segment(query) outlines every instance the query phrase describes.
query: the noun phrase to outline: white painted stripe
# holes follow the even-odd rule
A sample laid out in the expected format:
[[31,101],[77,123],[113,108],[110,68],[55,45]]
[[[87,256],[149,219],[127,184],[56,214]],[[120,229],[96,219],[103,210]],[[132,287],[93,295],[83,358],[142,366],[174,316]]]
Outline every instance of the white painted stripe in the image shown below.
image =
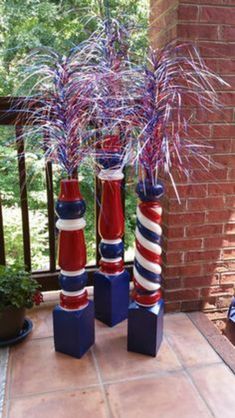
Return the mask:
[[122,259],[121,257],[113,258],[107,259],[109,258],[103,258],[102,256],[101,261],[103,261],[109,263],[113,263],[121,261]]
[[80,218],[78,219],[68,219],[70,220],[59,219],[56,223],[56,227],[60,230],[69,231],[73,231],[82,229],[86,226],[86,222],[84,218]]
[[157,223],[150,220],[142,214],[142,213],[139,207],[137,207],[137,217],[141,224],[148,229],[155,233],[159,235],[159,236],[162,235],[162,228]]
[[142,256],[136,248],[135,251],[135,257],[140,264],[146,269],[156,274],[161,274],[162,270],[161,266],[157,263],[154,263],[149,261]]
[[123,241],[121,239],[111,240],[101,239],[101,243],[107,244],[111,244],[109,245],[114,244],[119,244]]
[[143,237],[138,228],[136,228],[135,233],[137,239],[143,247],[157,254],[157,255],[161,255],[162,251],[162,249],[160,245],[156,243],[154,243],[148,240],[144,237]]
[[161,285],[157,283],[154,283],[145,279],[142,275],[140,275],[134,266],[133,270],[134,276],[139,284],[144,288],[147,290],[154,291],[160,289]]
[[108,169],[102,169],[98,175],[98,178],[102,180],[114,181],[115,180],[122,180],[124,177],[124,175],[120,169],[116,170]]
[[150,307],[155,306],[157,302],[156,302],[152,304],[143,304],[136,301],[135,302],[139,305],[145,307]]
[[163,211],[161,206],[157,207],[151,207],[151,211],[152,210],[161,216]]
[[114,272],[116,273],[111,273],[103,271],[99,271],[99,273],[104,275],[113,276],[121,275],[124,271],[123,269],[122,271]]
[[71,292],[73,291],[66,291],[62,289],[61,290],[62,294],[66,296],[71,296],[71,297],[75,296],[79,296],[83,294],[83,292],[84,294],[86,289],[84,289],[77,291]]
[[61,274],[72,277],[75,276],[83,274],[85,271],[84,267],[83,269],[82,269],[75,271],[66,271],[61,269]]

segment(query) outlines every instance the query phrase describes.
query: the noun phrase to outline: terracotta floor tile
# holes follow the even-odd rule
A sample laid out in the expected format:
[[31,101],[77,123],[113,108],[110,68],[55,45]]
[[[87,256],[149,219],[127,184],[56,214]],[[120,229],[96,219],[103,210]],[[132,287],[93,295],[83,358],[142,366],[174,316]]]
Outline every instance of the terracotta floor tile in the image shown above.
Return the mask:
[[213,412],[215,417],[220,418],[234,418],[235,414],[235,376],[228,367],[224,364],[220,364],[216,365],[212,365],[189,370],[190,373],[198,389],[206,401]]
[[96,342],[94,349],[95,356],[96,356],[103,380],[106,381],[124,379],[130,377],[139,376],[170,370],[176,370],[181,367],[173,351],[165,341],[163,343],[156,358],[151,357],[127,351],[127,341],[126,332],[119,329],[111,331],[107,334],[97,335]]
[[197,392],[182,371],[177,373],[163,376],[156,379],[144,379],[109,385],[107,389],[108,398],[114,418],[191,418],[211,418],[212,416]]
[[52,338],[46,339],[38,339],[24,342],[20,345],[16,346],[11,350],[12,370],[11,397],[20,396],[62,389],[72,389],[94,384],[98,384],[97,376],[92,358],[91,353],[87,353],[82,359],[76,359],[71,357],[54,351],[54,346]]
[[102,392],[98,389],[91,389],[80,392],[73,391],[69,392],[57,392],[49,394],[34,396],[26,398],[15,399],[11,401],[9,414],[9,418],[85,418],[107,418],[105,401]]
[[52,312],[54,307],[54,305],[50,304],[51,305],[41,306],[39,307],[41,308],[37,308],[27,311],[27,317],[29,317],[33,322],[33,328],[32,332],[29,336],[28,339],[51,337],[53,334],[52,316]]
[[186,315],[182,314],[177,314],[175,315],[169,315],[165,317],[165,334],[171,346],[179,357],[181,362],[187,367],[195,365],[200,365],[213,363],[218,362],[222,362],[220,358],[208,343],[207,341],[197,329]]

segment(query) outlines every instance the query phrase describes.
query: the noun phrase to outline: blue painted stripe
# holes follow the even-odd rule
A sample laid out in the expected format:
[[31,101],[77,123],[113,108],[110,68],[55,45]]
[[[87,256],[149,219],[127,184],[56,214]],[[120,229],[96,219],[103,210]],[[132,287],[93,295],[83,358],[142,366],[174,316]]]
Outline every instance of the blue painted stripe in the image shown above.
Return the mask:
[[66,291],[72,291],[70,292],[82,290],[86,285],[87,281],[87,272],[85,272],[80,275],[74,276],[67,276],[63,274],[60,274],[59,278],[59,282],[62,289]]
[[139,274],[146,279],[152,282],[161,284],[161,275],[156,273],[154,273],[146,269],[135,259],[134,262],[134,264]]
[[137,218],[137,226],[141,235],[143,235],[143,237],[152,242],[157,243],[160,245],[161,243],[161,236],[160,236],[152,231],[143,226]]
[[123,242],[121,242],[117,244],[109,244],[101,242],[99,246],[99,250],[102,257],[109,259],[120,257],[123,257],[124,251],[124,246]]
[[56,212],[61,219],[75,219],[83,217],[84,214],[86,210],[86,206],[85,202],[82,198],[81,200],[71,201],[72,202],[58,200],[56,204]]

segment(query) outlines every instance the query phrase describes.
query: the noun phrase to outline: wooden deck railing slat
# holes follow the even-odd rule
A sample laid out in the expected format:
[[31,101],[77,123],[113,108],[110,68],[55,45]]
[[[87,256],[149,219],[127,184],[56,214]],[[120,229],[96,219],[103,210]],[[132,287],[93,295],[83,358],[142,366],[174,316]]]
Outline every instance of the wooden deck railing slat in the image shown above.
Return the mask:
[[28,205],[27,192],[27,188],[26,184],[27,180],[26,175],[26,168],[24,150],[24,133],[22,125],[16,125],[16,142],[18,161],[19,180],[20,192],[21,209],[22,219],[23,245],[24,261],[25,267],[29,272],[31,269],[31,256],[30,239],[29,216]]
[[5,249],[4,235],[3,224],[2,208],[1,199],[1,195],[0,198],[0,263],[1,265],[5,265],[6,264]]
[[56,259],[55,238],[55,222],[54,203],[53,182],[53,177],[52,164],[51,162],[47,162],[45,167],[46,173],[46,177],[47,199],[47,203],[48,223],[49,245],[49,253],[50,271],[55,273],[56,269]]

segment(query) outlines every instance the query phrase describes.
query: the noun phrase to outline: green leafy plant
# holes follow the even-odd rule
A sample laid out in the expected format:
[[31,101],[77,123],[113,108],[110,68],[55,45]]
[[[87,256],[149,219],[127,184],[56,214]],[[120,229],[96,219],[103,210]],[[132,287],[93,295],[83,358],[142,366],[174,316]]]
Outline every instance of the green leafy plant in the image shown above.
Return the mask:
[[18,308],[31,308],[34,304],[40,304],[43,299],[41,294],[39,290],[39,285],[36,280],[32,279],[31,275],[16,265],[12,266],[4,266],[0,265],[0,311],[6,307],[11,306]]

